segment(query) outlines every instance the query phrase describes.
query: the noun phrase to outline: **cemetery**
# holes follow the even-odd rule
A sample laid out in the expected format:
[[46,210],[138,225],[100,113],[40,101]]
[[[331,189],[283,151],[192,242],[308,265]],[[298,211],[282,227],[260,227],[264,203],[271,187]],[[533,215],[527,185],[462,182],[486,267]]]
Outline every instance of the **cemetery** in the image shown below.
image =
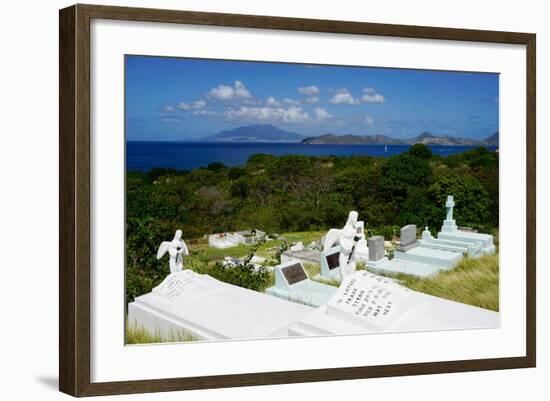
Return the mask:
[[[304,247],[304,241],[297,241],[280,255],[278,264],[269,266],[270,255],[259,256],[251,254],[249,258],[226,256],[221,263],[224,269],[250,266],[250,272],[268,271],[273,279],[272,285],[264,289],[253,289],[229,283],[185,267],[187,258],[193,259],[179,229],[171,241],[162,242],[156,255],[158,260],[168,254],[170,274],[150,292],[136,297],[128,306],[128,327],[143,330],[169,338],[175,331],[195,340],[211,340],[349,334],[483,328],[499,327],[499,312],[442,298],[407,288],[391,276],[397,274],[426,279],[444,272],[450,272],[466,258],[474,260],[496,252],[492,236],[458,228],[453,218],[454,199],[450,195],[446,201],[447,216],[437,237],[433,237],[427,227],[422,233],[421,239],[417,239],[417,227],[412,223],[401,228],[399,244],[392,254],[386,253],[384,237],[377,235],[366,238],[364,222],[358,220],[358,212],[351,211],[343,228],[330,228],[322,240],[322,251],[315,241]],[[252,229],[246,237],[242,232],[208,239],[209,246],[220,249],[217,239],[233,243],[234,238],[240,238],[231,246],[255,244],[258,251],[265,240],[266,233]],[[304,264],[318,266],[318,274],[309,273]]]

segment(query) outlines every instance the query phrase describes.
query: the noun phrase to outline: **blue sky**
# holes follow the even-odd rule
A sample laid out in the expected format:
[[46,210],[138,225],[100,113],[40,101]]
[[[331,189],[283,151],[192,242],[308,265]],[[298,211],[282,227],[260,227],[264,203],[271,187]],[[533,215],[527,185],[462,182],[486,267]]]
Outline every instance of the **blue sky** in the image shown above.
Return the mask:
[[254,124],[272,124],[282,129],[306,135],[320,135],[325,133],[366,135],[382,134],[398,138],[409,138],[427,131],[433,134],[482,139],[498,131],[498,108],[499,87],[498,74],[311,65],[138,56],[126,56],[126,131],[128,140],[145,140],[162,141],[197,140],[225,129]]

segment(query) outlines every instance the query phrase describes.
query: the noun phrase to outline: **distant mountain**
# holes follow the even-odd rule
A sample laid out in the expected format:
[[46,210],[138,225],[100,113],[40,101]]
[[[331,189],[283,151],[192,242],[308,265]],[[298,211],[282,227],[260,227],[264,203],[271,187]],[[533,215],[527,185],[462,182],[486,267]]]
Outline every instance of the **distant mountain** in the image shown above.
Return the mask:
[[301,141],[302,144],[406,144],[406,142],[383,135],[378,135],[362,136],[350,134],[344,135],[325,134],[315,137],[310,137],[306,138]]
[[495,132],[495,133],[485,139],[485,143],[488,145],[493,146],[499,146],[499,132]]
[[463,145],[480,146],[485,145],[494,146],[498,146],[498,133],[494,134],[482,141],[466,138],[443,136],[437,136],[425,132],[415,137],[402,139],[393,138],[385,135],[368,135],[364,136],[351,134],[343,135],[326,134],[314,137],[308,137],[303,139],[300,143],[307,144],[385,144],[389,145],[396,144],[415,144],[419,143],[427,145],[438,144],[436,145],[457,146]]
[[445,136],[436,136],[431,134],[426,131],[418,136],[405,140],[409,144],[415,144],[419,143],[427,145],[430,144],[445,145],[449,146],[458,145],[484,145],[485,143],[481,141],[465,138]]
[[248,126],[243,126],[230,130],[226,130],[222,131],[217,134],[205,138],[207,141],[220,142],[287,142],[285,143],[299,142],[305,137],[296,133],[284,131],[272,125],[250,125]]

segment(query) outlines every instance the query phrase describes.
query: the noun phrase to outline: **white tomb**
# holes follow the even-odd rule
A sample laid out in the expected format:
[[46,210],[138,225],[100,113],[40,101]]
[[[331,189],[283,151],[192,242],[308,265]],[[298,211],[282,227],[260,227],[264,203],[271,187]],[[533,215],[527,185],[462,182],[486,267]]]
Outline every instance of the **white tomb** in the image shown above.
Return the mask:
[[236,246],[240,244],[249,245],[253,245],[257,243],[266,237],[266,233],[262,231],[255,229],[248,230],[233,232],[227,232],[212,234],[208,235],[208,241],[210,246],[220,249],[224,249]]
[[201,340],[238,339],[251,338],[282,337],[287,336],[288,326],[313,311],[311,307],[301,304],[291,302],[261,293],[219,281],[207,275],[198,274],[190,270],[169,274],[163,282],[149,293],[138,297],[128,305],[128,324],[132,327],[142,327],[150,333],[168,337],[174,333],[181,332],[188,333]]
[[417,241],[421,247],[449,251],[467,255],[470,257],[476,257],[482,255],[482,248],[481,243],[475,243],[460,241],[454,241],[437,238],[433,238],[427,226],[422,233],[421,239]]
[[368,239],[369,247],[369,258],[366,263],[367,267],[377,272],[393,274],[406,274],[421,277],[427,277],[435,274],[443,268],[433,264],[422,263],[420,260],[401,259],[398,257],[419,248],[412,246],[412,240],[407,246],[411,249],[407,252],[403,252],[397,251],[393,254],[398,256],[390,260],[385,256],[384,243],[384,238],[381,236],[375,236]]
[[443,223],[441,230],[438,234],[438,239],[448,241],[467,243],[481,246],[481,252],[484,254],[491,254],[495,253],[496,249],[493,243],[493,237],[492,235],[468,231],[463,230],[459,230],[453,217],[453,210],[455,205],[453,196],[448,196],[446,201],[447,215]]

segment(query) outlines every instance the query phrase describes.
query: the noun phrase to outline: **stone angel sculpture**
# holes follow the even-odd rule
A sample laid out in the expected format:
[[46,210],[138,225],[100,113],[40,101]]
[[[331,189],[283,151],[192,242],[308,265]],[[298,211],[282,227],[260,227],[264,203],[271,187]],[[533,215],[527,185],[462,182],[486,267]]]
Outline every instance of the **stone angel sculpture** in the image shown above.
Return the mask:
[[349,275],[353,274],[356,270],[356,262],[355,251],[357,244],[361,238],[358,234],[357,226],[358,222],[358,213],[355,211],[351,211],[348,216],[345,226],[341,229],[332,229],[327,232],[323,246],[324,250],[327,250],[336,245],[340,245],[339,263],[342,279]]
[[183,262],[183,255],[189,255],[189,251],[187,246],[185,242],[181,239],[182,235],[182,230],[177,230],[174,237],[172,241],[166,241],[162,242],[158,250],[157,255],[157,260],[159,260],[168,252],[170,258],[169,261],[170,272],[173,273],[182,271],[184,267]]

